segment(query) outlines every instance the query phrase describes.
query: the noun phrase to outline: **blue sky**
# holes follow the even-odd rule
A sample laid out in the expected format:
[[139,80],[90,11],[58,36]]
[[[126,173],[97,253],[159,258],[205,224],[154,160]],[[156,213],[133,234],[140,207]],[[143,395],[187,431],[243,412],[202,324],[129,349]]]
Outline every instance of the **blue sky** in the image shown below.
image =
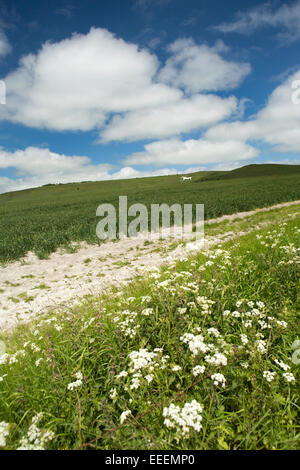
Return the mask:
[[50,183],[89,180],[100,180],[195,171],[199,169],[230,169],[250,163],[266,162],[299,163],[300,131],[300,1],[252,1],[140,0],[32,1],[0,1],[0,79],[6,87],[6,102],[0,104],[0,193]]

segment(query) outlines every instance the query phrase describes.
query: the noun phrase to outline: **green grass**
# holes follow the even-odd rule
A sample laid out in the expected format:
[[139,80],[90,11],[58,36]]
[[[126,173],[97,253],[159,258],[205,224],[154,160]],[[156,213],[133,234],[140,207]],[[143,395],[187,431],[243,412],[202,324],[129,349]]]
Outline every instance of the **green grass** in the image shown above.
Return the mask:
[[[205,215],[206,219],[271,205],[300,198],[300,177],[299,166],[257,165],[253,174],[253,165],[231,172],[226,172],[226,179],[223,172],[218,172],[220,179],[212,180],[217,172],[200,172],[194,174],[192,182],[181,182],[179,176],[168,176],[112,181],[77,183],[61,185],[49,185],[39,188],[7,193],[0,195],[0,262],[4,263],[18,259],[31,250],[41,258],[46,258],[59,247],[63,247],[69,251],[75,251],[76,247],[71,242],[99,243],[96,233],[96,225],[99,220],[96,216],[96,209],[100,203],[112,203],[117,209],[119,195],[128,195],[128,206],[134,203],[144,203],[148,208],[155,203],[205,204]],[[236,175],[228,179],[228,175]]]
[[[209,252],[178,261],[130,284],[120,293],[115,289],[100,298],[87,296],[85,302],[72,310],[44,317],[26,328],[20,327],[10,335],[3,336],[8,354],[0,367],[0,420],[9,424],[6,449],[19,448],[22,437],[26,437],[33,418],[37,413],[43,413],[38,425],[41,435],[48,430],[54,433],[52,440],[44,444],[45,448],[58,449],[299,449],[299,365],[292,363],[293,344],[300,336],[299,297],[299,244],[300,222],[294,208],[282,210],[280,223],[278,212],[276,222],[216,248]],[[163,409],[173,403],[181,408],[195,399],[203,408],[200,432],[191,429],[184,437],[178,427],[171,428],[164,423]],[[132,388],[134,378],[129,354],[142,348],[153,353],[156,348],[162,348],[141,371],[139,388]],[[183,338],[186,333],[203,336],[203,343],[212,350],[193,355]],[[272,213],[264,213],[240,222],[245,230],[262,218],[270,223],[275,218]],[[216,349],[227,357],[227,365],[213,365],[205,360],[205,355],[213,355]],[[289,366],[296,381],[288,382],[283,375],[284,371],[275,359]],[[226,380],[225,388],[214,385],[211,374],[222,373]],[[205,372],[195,377],[192,372],[195,365],[206,366]],[[82,373],[82,380],[69,391],[68,384],[76,381],[77,372]],[[270,383],[263,376],[264,371],[277,372]],[[120,418],[125,409],[132,412],[121,425]],[[262,338],[265,351],[258,352],[258,344]],[[125,378],[116,378],[121,371],[129,373]],[[150,383],[144,378],[150,374],[154,377]],[[246,335],[249,343],[243,344],[242,335]],[[246,326],[247,319],[253,323]]]

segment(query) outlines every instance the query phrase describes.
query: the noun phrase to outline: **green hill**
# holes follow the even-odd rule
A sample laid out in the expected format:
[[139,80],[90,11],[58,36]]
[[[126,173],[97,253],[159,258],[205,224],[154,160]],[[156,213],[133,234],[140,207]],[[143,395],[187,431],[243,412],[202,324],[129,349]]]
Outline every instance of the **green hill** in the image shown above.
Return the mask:
[[99,243],[96,234],[96,226],[99,220],[96,216],[96,209],[100,203],[111,203],[118,209],[119,195],[128,195],[128,206],[134,203],[144,203],[150,211],[151,204],[205,204],[205,219],[271,205],[282,202],[300,199],[300,166],[270,165],[250,165],[228,172],[198,172],[193,174],[192,182],[181,181],[180,175],[141,178],[113,181],[88,182],[53,185],[13,192],[0,195],[0,262],[10,261],[21,257],[31,250],[43,257],[54,251],[60,246],[69,246],[72,241],[78,242]]
[[252,164],[246,166],[229,171],[219,171],[211,172],[201,178],[197,178],[196,182],[203,181],[207,181],[225,179],[239,178],[258,177],[263,176],[282,175],[294,175],[300,173],[300,165],[294,165],[272,164]]

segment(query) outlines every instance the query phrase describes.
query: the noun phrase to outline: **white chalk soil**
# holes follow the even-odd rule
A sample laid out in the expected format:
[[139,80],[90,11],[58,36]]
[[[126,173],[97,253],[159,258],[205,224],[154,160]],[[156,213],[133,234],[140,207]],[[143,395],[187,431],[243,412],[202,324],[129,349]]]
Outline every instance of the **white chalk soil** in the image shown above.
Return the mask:
[[[145,243],[145,238],[128,238],[112,242],[106,242],[99,245],[88,245],[83,243],[75,253],[67,253],[59,249],[46,260],[40,260],[31,252],[19,261],[11,263],[0,269],[0,331],[11,329],[19,323],[28,322],[34,317],[48,311],[62,309],[73,305],[83,300],[84,296],[101,294],[113,285],[121,286],[153,267],[158,267],[169,260],[181,258],[193,252],[207,248],[245,234],[242,232],[229,231],[215,237],[207,237],[203,240],[189,241],[188,237],[193,238],[194,234],[187,234],[186,243],[179,243],[174,249],[174,238],[158,239],[152,242],[153,238],[149,237],[150,243]],[[246,217],[256,213],[300,203],[299,201],[280,204],[267,208],[227,215],[204,222],[207,224]],[[166,232],[161,235],[166,236]]]

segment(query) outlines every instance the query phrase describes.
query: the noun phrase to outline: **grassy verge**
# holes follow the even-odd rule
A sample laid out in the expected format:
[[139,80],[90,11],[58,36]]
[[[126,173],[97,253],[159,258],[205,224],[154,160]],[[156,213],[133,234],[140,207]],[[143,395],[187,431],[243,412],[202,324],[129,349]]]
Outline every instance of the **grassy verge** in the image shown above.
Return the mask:
[[300,337],[299,299],[297,293],[299,286],[299,218],[286,216],[286,221],[259,230],[207,252],[179,260],[130,285],[121,292],[113,290],[101,298],[92,298],[72,310],[42,318],[26,328],[19,328],[10,336],[2,337],[7,346],[7,353],[0,358],[0,445],[5,448],[98,449],[299,449],[299,388],[299,365],[295,363],[298,355],[292,344]]

